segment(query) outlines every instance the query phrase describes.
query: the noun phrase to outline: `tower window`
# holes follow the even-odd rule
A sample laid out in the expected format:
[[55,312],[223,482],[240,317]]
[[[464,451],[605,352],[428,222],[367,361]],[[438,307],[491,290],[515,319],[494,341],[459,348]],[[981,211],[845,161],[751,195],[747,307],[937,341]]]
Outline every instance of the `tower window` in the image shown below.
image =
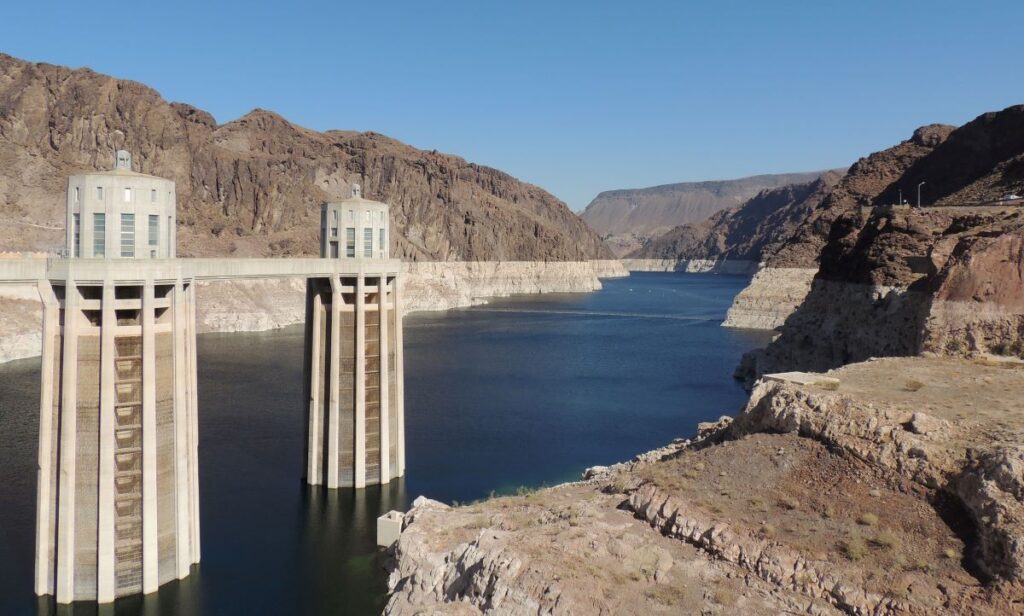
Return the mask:
[[352,227],[347,227],[346,230],[346,257],[355,258],[355,236],[356,230]]
[[97,198],[100,201],[102,201],[104,197],[103,192],[103,187],[99,186],[98,186],[96,190]]
[[73,216],[73,257],[81,257],[80,238],[81,234],[80,225],[80,214],[76,213]]
[[124,187],[124,202],[131,202],[132,194],[132,190],[130,187],[126,187],[125,189]]
[[74,203],[78,203],[80,199],[80,192],[79,187],[75,187],[73,192],[74,196]]
[[157,200],[157,190],[155,189],[151,189],[151,202],[155,203]]
[[134,257],[135,251],[135,218],[133,214],[122,213],[120,217],[121,225],[120,248],[121,257]]
[[149,246],[158,246],[159,221],[159,215],[148,215],[148,242]]
[[364,228],[363,247],[363,257],[372,257],[373,231],[372,227]]
[[378,248],[381,252],[381,256],[383,257],[383,253],[387,246],[386,241],[385,229],[381,228],[379,231],[379,241]]
[[105,214],[96,212],[93,216],[93,243],[93,257],[101,257],[105,256]]

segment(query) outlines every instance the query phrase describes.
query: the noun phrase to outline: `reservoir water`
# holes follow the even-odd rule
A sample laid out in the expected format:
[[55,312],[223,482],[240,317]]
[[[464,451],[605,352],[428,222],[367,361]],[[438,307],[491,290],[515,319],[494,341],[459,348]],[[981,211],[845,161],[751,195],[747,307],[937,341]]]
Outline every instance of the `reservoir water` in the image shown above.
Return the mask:
[[734,276],[644,273],[608,281],[599,293],[513,297],[470,309],[410,315],[405,321],[407,477],[387,487],[359,491],[307,489],[303,483],[302,333],[300,328],[263,333],[199,336],[201,562],[185,580],[164,586],[154,595],[119,600],[113,607],[85,603],[59,607],[32,594],[39,366],[35,359],[0,366],[0,615],[30,614],[204,616],[232,614],[378,614],[385,600],[384,556],[374,548],[375,518],[390,509],[403,509],[420,493],[444,501],[469,501],[497,493],[575,479],[588,466],[610,464],[692,434],[697,423],[737,412],[746,396],[730,376],[742,352],[766,343],[769,335],[719,327],[731,300],[748,279]]

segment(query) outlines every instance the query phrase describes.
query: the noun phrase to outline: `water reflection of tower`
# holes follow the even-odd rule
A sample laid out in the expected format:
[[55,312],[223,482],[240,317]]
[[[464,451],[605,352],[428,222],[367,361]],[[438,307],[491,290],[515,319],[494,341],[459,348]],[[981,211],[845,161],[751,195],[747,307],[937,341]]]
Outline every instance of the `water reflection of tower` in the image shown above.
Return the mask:
[[323,205],[321,215],[321,257],[344,261],[343,273],[324,279],[310,279],[307,284],[306,383],[307,401],[307,483],[335,488],[384,484],[404,474],[405,464],[401,298],[398,260],[389,260],[389,220],[387,204],[362,198],[359,185],[353,185],[351,198]]
[[302,595],[310,603],[298,611],[323,614],[379,612],[382,606],[376,603],[386,592],[380,572],[386,555],[378,549],[375,539],[376,518],[391,509],[405,509],[406,503],[405,478],[398,478],[387,484],[367,486],[364,490],[323,490],[311,485],[302,500],[307,522],[303,527],[302,554],[298,561],[305,570],[298,578],[303,582]]

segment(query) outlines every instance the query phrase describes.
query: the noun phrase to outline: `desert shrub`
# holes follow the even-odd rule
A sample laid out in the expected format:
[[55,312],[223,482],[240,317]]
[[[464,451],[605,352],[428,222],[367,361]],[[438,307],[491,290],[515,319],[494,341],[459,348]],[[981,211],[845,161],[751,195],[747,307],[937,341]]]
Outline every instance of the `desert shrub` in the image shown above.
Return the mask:
[[879,548],[890,549],[894,548],[899,542],[898,537],[892,532],[884,529],[869,540],[872,545]]
[[861,525],[866,526],[874,526],[878,524],[879,519],[877,515],[872,513],[863,513],[857,517],[856,522]]
[[799,508],[800,502],[796,499],[788,497],[785,497],[779,500],[779,506],[787,510],[795,510]]
[[920,381],[911,379],[906,382],[904,386],[904,390],[911,392],[915,392],[919,390],[924,387],[924,383]]
[[858,535],[851,535],[841,546],[843,554],[851,561],[857,561],[864,557],[868,552],[868,548],[863,538]]

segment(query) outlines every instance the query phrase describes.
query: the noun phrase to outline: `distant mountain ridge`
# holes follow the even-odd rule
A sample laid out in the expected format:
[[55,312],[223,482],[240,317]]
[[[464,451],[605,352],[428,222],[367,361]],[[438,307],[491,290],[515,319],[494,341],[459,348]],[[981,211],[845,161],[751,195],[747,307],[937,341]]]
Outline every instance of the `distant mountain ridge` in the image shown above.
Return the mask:
[[677,226],[668,232],[647,242],[628,256],[632,258],[668,260],[743,260],[757,262],[781,246],[831,190],[842,175],[837,172],[827,172],[811,182],[794,184],[764,190],[740,206],[720,211],[704,221]]
[[546,191],[499,171],[451,155],[417,149],[374,132],[318,131],[295,125],[273,112],[257,109],[234,121],[220,124],[208,113],[187,104],[166,102],[156,91],[140,83],[118,79],[91,71],[29,62],[0,53],[0,220],[0,250],[51,250],[64,245],[64,194],[67,176],[79,171],[110,169],[115,149],[131,150],[137,171],[174,179],[178,190],[179,255],[188,256],[277,256],[318,254],[319,206],[325,200],[348,196],[350,183],[361,183],[364,196],[391,204],[392,255],[408,260],[470,260],[575,261],[611,256],[596,234],[562,202]]
[[703,221],[719,211],[740,205],[764,190],[788,185],[813,181],[826,171],[802,173],[774,174],[757,175],[735,179],[667,184],[647,188],[610,190],[601,193],[581,212],[581,217],[604,238],[611,248],[620,254],[625,254],[638,247],[645,240],[659,235],[679,225]]

